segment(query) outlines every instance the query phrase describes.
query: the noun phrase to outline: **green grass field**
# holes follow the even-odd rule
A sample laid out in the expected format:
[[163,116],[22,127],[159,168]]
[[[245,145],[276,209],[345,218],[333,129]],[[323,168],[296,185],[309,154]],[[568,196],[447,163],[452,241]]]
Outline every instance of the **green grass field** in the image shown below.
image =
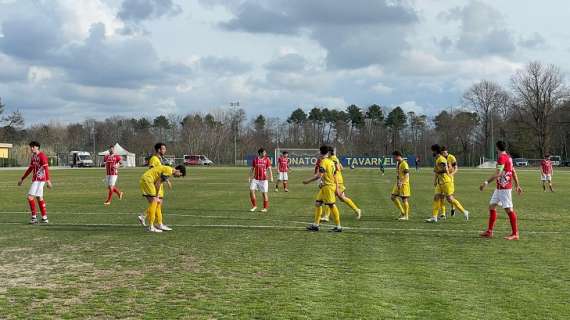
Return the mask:
[[316,234],[303,230],[312,219],[315,185],[303,186],[300,181],[310,176],[310,170],[294,170],[290,175],[290,193],[270,193],[271,208],[268,214],[249,213],[247,168],[189,168],[189,177],[173,180],[174,189],[166,192],[165,221],[175,229],[171,233],[153,234],[146,232],[137,224],[136,215],[146,207],[146,201],[139,195],[138,181],[143,169],[122,170],[118,184],[126,193],[125,199],[103,207],[106,194],[102,169],[52,170],[54,189],[46,191],[50,225],[28,225],[29,216],[25,195],[30,184],[15,186],[22,171],[0,171],[0,318],[15,319],[69,318],[312,319],[569,319],[570,313],[569,205],[570,172],[560,172],[554,177],[558,193],[542,193],[536,171],[519,171],[525,194],[514,199],[519,216],[521,241],[511,242],[501,239],[511,231],[506,215],[500,210],[495,239],[479,239],[478,234],[487,226],[487,202],[494,187],[479,193],[478,184],[492,172],[480,170],[462,170],[457,179],[457,196],[473,217],[468,223],[460,215],[435,225],[422,222],[431,212],[432,178],[430,169],[412,173],[412,210],[410,222],[395,221],[398,215],[389,198],[395,172],[388,170],[386,176],[380,176],[377,170],[360,169],[344,171],[349,194],[364,211],[363,220],[357,221],[346,205],[340,204],[343,226],[348,228],[342,233],[329,233],[327,225]]

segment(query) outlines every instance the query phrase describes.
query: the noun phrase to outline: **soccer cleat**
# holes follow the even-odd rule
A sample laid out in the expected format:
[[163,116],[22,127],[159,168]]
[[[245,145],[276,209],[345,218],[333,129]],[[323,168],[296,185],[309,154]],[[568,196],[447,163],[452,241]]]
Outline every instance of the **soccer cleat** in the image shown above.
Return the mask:
[[493,232],[489,230],[486,231],[480,234],[480,237],[487,238],[492,238],[493,236]]
[[358,208],[358,209],[355,210],[355,212],[357,216],[357,218],[356,216],[357,220],[360,220],[362,215],[362,210]]
[[163,232],[163,231],[159,229],[154,227],[155,226],[150,226],[148,229],[149,232],[159,233]]
[[455,209],[453,208],[452,207],[450,213],[451,217],[454,217],[455,215]]
[[323,223],[328,223],[329,221],[329,219],[325,217],[324,217],[320,219],[320,222]]
[[249,210],[251,212],[255,212],[257,209],[257,207],[254,207]]
[[120,192],[119,196],[119,200],[122,200],[124,196],[124,192]]
[[464,217],[465,221],[468,221],[469,219],[469,211],[465,211],[464,213]]
[[335,227],[329,230],[329,232],[341,232],[343,231],[342,227],[336,226]]
[[446,215],[445,214],[441,214],[439,217],[440,220],[446,220]]
[[38,222],[37,218],[36,216],[32,216],[31,220],[30,220],[29,224],[37,224]]
[[519,235],[517,232],[516,234],[512,234],[504,238],[506,240],[519,240]]
[[306,227],[307,232],[308,231],[316,232],[320,230],[319,226],[317,225],[312,224]]
[[284,190],[285,192],[289,192],[288,188],[285,188]]
[[437,223],[438,221],[437,217],[432,217],[428,219],[425,219],[425,222],[430,223]]
[[269,212],[268,211],[268,209],[266,208],[264,208],[260,210],[260,212],[265,213]]
[[275,188],[275,192],[279,192],[279,189],[277,188]]
[[397,219],[400,221],[405,221],[409,220],[407,216],[403,215],[404,216],[401,216]]
[[145,216],[144,215],[140,215],[136,218],[138,218],[139,222],[143,227],[146,226],[145,220]]
[[42,220],[41,218],[40,223],[44,224],[48,224],[49,222],[47,216],[46,217],[42,217]]
[[156,226],[156,228],[161,230],[164,231],[172,231],[172,228],[169,227],[163,224],[159,224],[161,225]]
[[104,203],[105,206],[108,206],[112,203],[109,201],[105,202]]

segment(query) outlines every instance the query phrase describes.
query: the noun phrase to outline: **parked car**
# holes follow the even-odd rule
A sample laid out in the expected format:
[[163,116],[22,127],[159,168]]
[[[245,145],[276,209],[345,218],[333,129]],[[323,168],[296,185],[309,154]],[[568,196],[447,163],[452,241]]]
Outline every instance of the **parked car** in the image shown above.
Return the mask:
[[192,165],[206,165],[210,166],[214,164],[213,162],[204,155],[184,155],[184,164],[189,166]]
[[93,167],[94,163],[90,153],[86,151],[71,151],[68,156],[68,162],[71,167]]
[[529,163],[527,159],[525,158],[516,158],[514,159],[513,160],[513,164],[517,167],[525,167],[529,166]]
[[562,165],[562,161],[560,156],[551,156],[550,159],[551,161],[553,166],[560,166]]

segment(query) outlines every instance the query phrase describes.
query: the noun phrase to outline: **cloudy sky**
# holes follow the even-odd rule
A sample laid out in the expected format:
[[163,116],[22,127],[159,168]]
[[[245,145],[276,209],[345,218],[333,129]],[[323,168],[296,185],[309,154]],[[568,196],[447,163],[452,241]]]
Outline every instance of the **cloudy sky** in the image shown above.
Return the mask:
[[510,76],[529,61],[537,60],[558,65],[566,75],[570,70],[566,60],[570,52],[569,6],[565,0],[528,1],[512,0],[491,1],[485,0],[360,0],[342,1],[320,0],[0,0],[0,96],[9,111],[21,109],[28,123],[51,121],[81,121],[88,118],[156,116],[160,114],[183,114],[228,108],[229,101],[239,101],[250,117],[256,114],[285,117],[296,107],[324,106],[343,108],[352,102],[363,107],[375,103],[385,106],[401,105],[406,109],[433,115],[441,109],[459,105],[462,92],[477,80],[490,79],[508,86]]

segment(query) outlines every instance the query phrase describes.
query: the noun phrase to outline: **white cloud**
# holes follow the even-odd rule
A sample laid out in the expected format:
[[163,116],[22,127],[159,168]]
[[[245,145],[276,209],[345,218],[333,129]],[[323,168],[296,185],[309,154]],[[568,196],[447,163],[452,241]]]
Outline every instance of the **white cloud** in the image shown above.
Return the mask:
[[385,95],[388,95],[394,91],[394,88],[389,87],[381,83],[377,83],[370,88],[375,92]]

